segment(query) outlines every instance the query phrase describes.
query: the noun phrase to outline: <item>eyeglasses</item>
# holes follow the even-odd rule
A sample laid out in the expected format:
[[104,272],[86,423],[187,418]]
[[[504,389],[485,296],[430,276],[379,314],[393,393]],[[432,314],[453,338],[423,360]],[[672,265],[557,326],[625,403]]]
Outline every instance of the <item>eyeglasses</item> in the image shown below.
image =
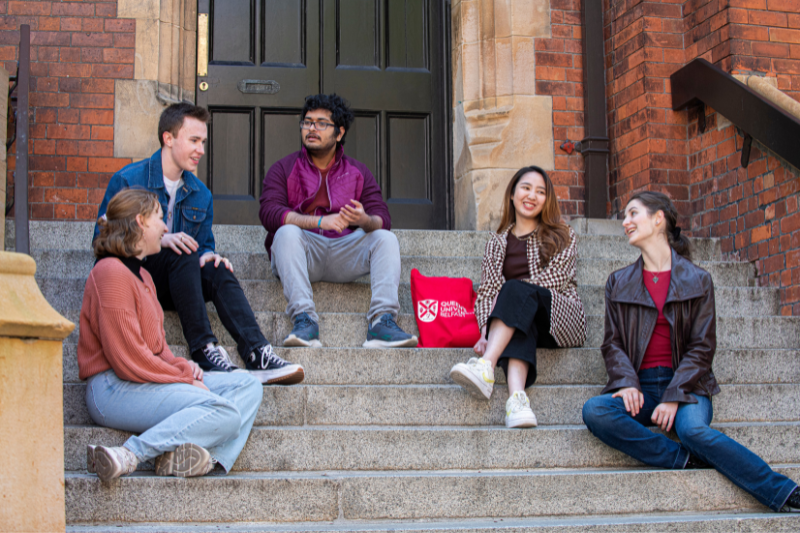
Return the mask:
[[300,126],[302,130],[309,130],[313,125],[317,131],[324,131],[331,127],[335,125],[331,123],[319,121],[317,122],[306,120],[300,121]]

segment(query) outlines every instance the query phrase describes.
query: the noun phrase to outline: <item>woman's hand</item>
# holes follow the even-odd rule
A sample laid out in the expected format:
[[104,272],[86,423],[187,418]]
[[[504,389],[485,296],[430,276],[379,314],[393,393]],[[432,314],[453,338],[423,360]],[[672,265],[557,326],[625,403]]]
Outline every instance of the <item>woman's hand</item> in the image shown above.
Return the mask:
[[613,398],[621,397],[624,402],[627,413],[628,411],[633,417],[637,416],[644,403],[644,397],[641,391],[633,387],[619,389],[612,397]]
[[190,254],[198,249],[198,245],[197,241],[187,234],[183,232],[177,233],[168,233],[163,236],[161,240],[161,244],[162,248],[170,248],[179,255],[185,252],[185,253]]
[[487,340],[485,335],[486,329],[486,325],[480,329],[480,337],[474,346],[473,349],[475,353],[482,357],[485,353],[487,345]]
[[670,431],[673,425],[673,424],[679,404],[678,402],[666,402],[658,405],[654,411],[651,418],[652,422],[663,430],[666,431]]
[[191,384],[194,386],[210,392],[208,388],[203,382],[198,380],[193,380],[195,381]]
[[193,372],[193,378],[198,381],[202,382],[203,378],[203,371],[197,363],[193,361],[188,361],[189,365]]

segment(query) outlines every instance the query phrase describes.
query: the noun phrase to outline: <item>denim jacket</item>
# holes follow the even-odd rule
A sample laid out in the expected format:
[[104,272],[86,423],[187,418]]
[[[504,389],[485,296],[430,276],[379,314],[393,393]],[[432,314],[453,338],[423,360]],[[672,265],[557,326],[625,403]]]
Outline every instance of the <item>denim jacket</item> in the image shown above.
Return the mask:
[[[184,232],[199,242],[198,255],[215,251],[215,243],[212,231],[213,215],[213,204],[212,195],[208,188],[191,172],[183,171],[183,186],[177,190],[177,195],[174,207],[173,228],[168,228],[171,233]],[[157,150],[150,158],[126,166],[114,174],[110,181],[98,212],[98,217],[102,217],[106,212],[108,204],[112,197],[124,188],[137,187],[145,188],[155,193],[160,201],[166,222],[169,197],[165,188],[161,160],[161,150]],[[99,228],[96,224],[93,239],[99,235]]]

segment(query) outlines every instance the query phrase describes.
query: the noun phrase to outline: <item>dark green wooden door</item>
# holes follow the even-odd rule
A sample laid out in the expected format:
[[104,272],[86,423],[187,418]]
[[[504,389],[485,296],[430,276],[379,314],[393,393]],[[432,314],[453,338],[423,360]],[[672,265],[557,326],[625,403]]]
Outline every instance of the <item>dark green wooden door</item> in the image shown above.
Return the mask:
[[444,16],[446,3],[433,0],[199,0],[199,13],[208,14],[209,28],[208,76],[198,76],[197,102],[212,112],[207,153],[197,172],[214,194],[216,223],[258,224],[258,201],[263,177],[271,163],[300,148],[299,117],[306,94],[335,92],[349,101],[358,118],[346,137],[345,153],[367,164],[378,181],[389,206],[395,228],[447,229],[450,202],[448,198],[449,160],[446,125]]

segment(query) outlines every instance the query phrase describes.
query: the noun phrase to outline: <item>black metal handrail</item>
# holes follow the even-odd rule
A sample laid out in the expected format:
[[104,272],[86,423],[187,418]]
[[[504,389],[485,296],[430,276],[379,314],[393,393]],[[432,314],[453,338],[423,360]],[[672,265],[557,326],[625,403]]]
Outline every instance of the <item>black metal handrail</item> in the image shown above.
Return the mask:
[[[746,134],[742,152],[742,166],[746,167],[749,160],[750,142],[755,139],[796,167],[800,168],[800,150],[797,143],[800,138],[800,120],[793,116],[718,67],[703,59],[696,59],[671,75],[672,99],[672,108],[677,111],[688,107],[706,105],[712,108],[741,129]],[[700,114],[700,132],[704,130],[705,112],[703,107]]]
[[28,150],[29,126],[29,93],[30,71],[30,25],[20,25],[20,37],[18,71],[16,77],[17,107],[15,115],[16,119],[16,166],[14,174],[15,234],[15,252],[30,254],[29,232],[28,193],[29,171]]

